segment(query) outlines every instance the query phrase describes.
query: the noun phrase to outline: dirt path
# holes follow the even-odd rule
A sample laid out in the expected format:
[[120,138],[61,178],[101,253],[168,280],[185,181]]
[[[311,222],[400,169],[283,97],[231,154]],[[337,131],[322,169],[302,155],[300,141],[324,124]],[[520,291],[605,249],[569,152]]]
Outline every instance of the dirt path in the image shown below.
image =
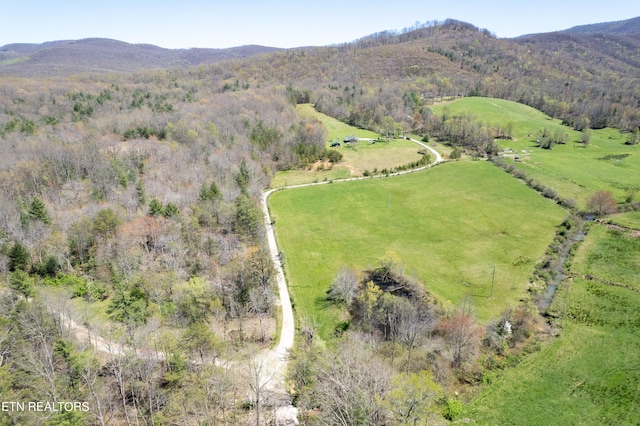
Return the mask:
[[[283,370],[286,366],[287,356],[288,352],[293,346],[295,331],[295,327],[293,313],[287,285],[284,275],[279,251],[276,241],[267,201],[269,196],[274,192],[287,189],[326,184],[330,181],[318,182],[271,189],[263,193],[261,200],[261,205],[263,212],[268,244],[273,263],[276,270],[276,275],[279,292],[279,297],[282,310],[282,322],[279,345],[272,351],[276,354],[283,364]],[[436,150],[424,143],[413,139],[409,139],[413,142],[429,150],[435,157],[434,163],[415,169],[394,173],[389,176],[393,176],[411,173],[431,167],[436,164],[443,162],[443,158]],[[372,177],[356,177],[336,180],[332,182],[344,182],[365,179],[369,179]]]

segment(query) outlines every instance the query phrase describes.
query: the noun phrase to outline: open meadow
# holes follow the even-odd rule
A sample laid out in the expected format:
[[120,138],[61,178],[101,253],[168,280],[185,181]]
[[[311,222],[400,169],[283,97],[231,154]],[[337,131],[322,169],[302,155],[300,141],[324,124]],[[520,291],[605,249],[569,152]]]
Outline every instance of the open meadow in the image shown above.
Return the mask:
[[637,367],[640,362],[640,338],[636,332],[640,321],[640,275],[640,239],[593,223],[584,242],[578,249],[570,270],[572,278],[559,288],[552,308],[563,331],[558,338],[542,346],[540,351],[530,355],[516,368],[505,370],[471,403],[464,414],[481,424],[534,424],[557,425],[575,424],[590,425],[637,425],[640,421],[640,372]]
[[[398,257],[406,272],[419,278],[443,305],[458,305],[464,296],[471,296],[476,306],[478,318],[483,321],[497,317],[506,307],[515,305],[526,291],[532,269],[551,241],[555,228],[565,218],[565,211],[487,162],[464,162],[447,164],[408,175],[291,189],[274,193],[269,200],[280,249],[285,255],[285,267],[294,304],[300,316],[315,317],[321,326],[321,333],[326,339],[339,322],[343,311],[328,302],[326,293],[336,273],[345,265],[362,271],[378,265],[379,259],[391,252]],[[494,264],[497,271],[491,300],[492,275]]]
[[[581,142],[581,133],[562,125],[560,120],[552,119],[536,109],[513,102],[497,99],[472,97],[459,99],[450,103],[430,107],[435,114],[463,115],[471,114],[492,128],[505,127],[511,124],[513,131],[513,140],[502,140],[498,142],[501,148],[515,151],[510,157],[518,155],[521,161],[514,164],[525,172],[528,176],[557,191],[563,198],[575,200],[578,208],[585,208],[587,199],[597,190],[611,190],[619,203],[625,201],[630,197],[637,200],[640,195],[640,179],[637,174],[640,169],[640,145],[625,145],[625,140],[618,130],[609,128],[591,131],[590,143],[585,147]],[[553,145],[552,149],[544,149],[537,147],[536,139],[538,132],[547,128],[551,134],[557,131],[566,133],[568,137],[566,144]]]

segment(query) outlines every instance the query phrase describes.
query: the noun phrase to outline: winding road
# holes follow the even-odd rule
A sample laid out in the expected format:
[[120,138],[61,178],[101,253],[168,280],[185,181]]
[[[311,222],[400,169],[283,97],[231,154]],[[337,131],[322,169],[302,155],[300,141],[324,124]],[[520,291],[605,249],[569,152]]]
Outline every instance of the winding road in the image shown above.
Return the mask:
[[[276,272],[276,276],[282,313],[282,320],[279,344],[265,355],[266,363],[265,380],[269,381],[269,388],[274,391],[286,392],[285,383],[286,369],[289,350],[293,347],[295,332],[294,316],[277,243],[267,201],[270,195],[281,190],[326,184],[331,181],[318,182],[275,188],[264,192],[261,199],[261,204],[263,212],[268,244],[270,252]],[[423,167],[391,174],[388,176],[395,176],[419,171],[433,166],[444,161],[440,153],[423,142],[413,139],[408,139],[430,151],[435,156],[435,161]],[[330,182],[343,182],[383,177],[387,175],[380,175],[371,177],[358,177],[335,180]],[[360,140],[373,140],[364,138]]]
[[[269,250],[276,272],[276,277],[282,314],[281,321],[280,339],[276,347],[262,352],[256,356],[256,360],[260,367],[260,387],[272,394],[271,401],[275,401],[276,425],[298,425],[297,409],[291,405],[285,383],[287,365],[290,351],[294,345],[295,327],[293,311],[272,222],[267,202],[270,195],[277,191],[294,188],[326,184],[331,181],[324,181],[311,183],[275,188],[262,193],[261,202]],[[117,355],[124,354],[127,348],[121,344],[109,340],[90,332],[86,327],[72,320],[70,316],[58,313],[62,324],[73,331],[78,339],[88,341],[97,351]],[[419,168],[385,175],[380,175],[369,177],[358,177],[335,180],[330,182],[344,182],[398,175],[417,172],[433,166],[444,161],[442,156],[436,150],[424,143],[414,139],[408,139],[430,151],[435,156],[435,162]],[[164,353],[155,352],[155,357],[164,357]],[[151,356],[151,354],[135,351],[142,356]],[[364,138],[360,140],[373,140]]]

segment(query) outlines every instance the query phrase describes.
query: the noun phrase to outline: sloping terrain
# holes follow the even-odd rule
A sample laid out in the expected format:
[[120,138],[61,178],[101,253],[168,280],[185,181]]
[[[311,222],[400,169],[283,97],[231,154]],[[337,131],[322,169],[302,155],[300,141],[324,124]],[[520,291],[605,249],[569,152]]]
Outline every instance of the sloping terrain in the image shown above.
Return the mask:
[[640,36],[640,18],[634,18],[625,20],[610,22],[576,26],[564,31],[564,32],[576,34],[615,34],[624,35],[635,34],[636,36]]
[[128,72],[149,69],[208,64],[220,61],[241,58],[263,53],[273,52],[281,49],[254,45],[243,46],[225,49],[168,49],[146,44],[132,44],[110,39],[91,38],[79,40],[58,41],[39,44],[11,44],[0,47],[0,75],[29,76],[56,76],[90,72]]

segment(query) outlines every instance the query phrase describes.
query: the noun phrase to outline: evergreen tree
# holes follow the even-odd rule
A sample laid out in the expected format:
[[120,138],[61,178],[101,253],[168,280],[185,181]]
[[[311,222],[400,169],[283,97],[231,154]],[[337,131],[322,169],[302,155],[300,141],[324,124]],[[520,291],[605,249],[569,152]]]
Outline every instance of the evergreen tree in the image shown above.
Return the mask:
[[162,215],[167,218],[178,216],[180,213],[178,206],[176,204],[169,202],[163,210]]
[[9,284],[12,289],[19,292],[26,298],[31,297],[35,295],[34,286],[34,278],[29,275],[29,274],[22,270],[17,270],[9,274]]
[[11,249],[8,254],[10,262],[9,263],[9,267],[10,271],[22,270],[26,270],[29,262],[29,253],[26,247],[18,242],[16,242]]
[[220,197],[221,195],[220,191],[216,183],[212,182],[209,186],[203,185],[200,190],[199,195],[199,200],[201,201],[214,200]]
[[246,195],[247,193],[247,188],[249,183],[250,177],[248,168],[245,160],[243,159],[239,169],[239,173],[236,177],[236,181],[242,193]]
[[236,210],[235,219],[233,225],[233,231],[241,235],[252,239],[258,237],[260,222],[260,216],[258,211],[249,198],[242,194],[237,197],[235,202]]
[[149,206],[149,215],[153,217],[156,217],[163,214],[164,209],[162,204],[158,199],[154,198],[150,201]]
[[50,219],[46,210],[46,207],[43,201],[36,197],[32,201],[29,207],[28,213],[30,218],[33,220],[40,220],[47,225],[51,223]]

